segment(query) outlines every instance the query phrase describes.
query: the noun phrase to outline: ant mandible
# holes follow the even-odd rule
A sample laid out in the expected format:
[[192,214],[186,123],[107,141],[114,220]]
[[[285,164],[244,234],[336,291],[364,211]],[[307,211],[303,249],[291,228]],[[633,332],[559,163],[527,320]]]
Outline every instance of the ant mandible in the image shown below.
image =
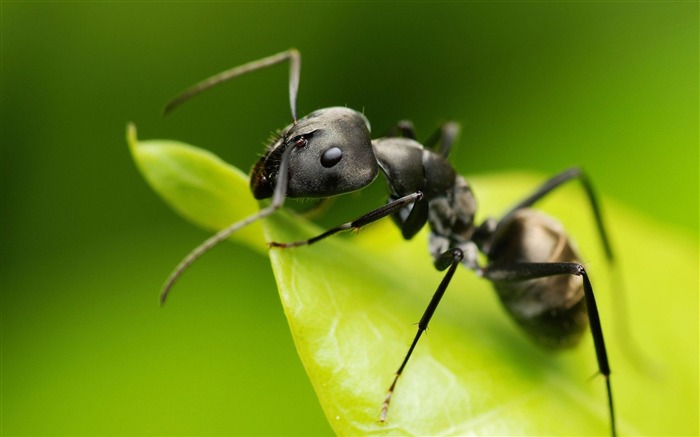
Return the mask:
[[[391,191],[387,203],[352,221],[342,224],[308,240],[284,243],[270,242],[269,247],[288,248],[312,244],[341,231],[358,229],[388,216],[392,218],[406,240],[411,239],[428,223],[430,230],[429,247],[436,269],[446,272],[418,324],[418,330],[386,394],[379,417],[381,423],[386,421],[389,405],[398,381],[420,338],[426,329],[457,268],[461,264],[492,283],[505,309],[535,342],[548,348],[565,348],[577,345],[588,325],[591,329],[599,370],[605,379],[611,434],[617,435],[609,365],[601,324],[592,286],[586,271],[562,226],[552,218],[529,207],[568,181],[578,179],[588,198],[608,261],[614,260],[592,184],[581,169],[572,168],[555,175],[499,219],[489,218],[480,224],[475,224],[476,202],[469,184],[446,160],[458,132],[456,123],[444,123],[424,146],[416,141],[412,124],[399,122],[395,135],[371,140],[368,120],[362,113],[343,107],[323,108],[297,119],[296,100],[300,76],[301,57],[295,48],[224,71],[193,86],[169,102],[165,109],[166,114],[199,93],[232,78],[288,61],[290,65],[289,94],[293,123],[282,130],[250,172],[250,187],[256,199],[272,198],[269,206],[217,233],[187,255],[168,278],[161,293],[162,304],[176,281],[197,258],[241,228],[270,215],[282,206],[286,198],[324,198],[359,190],[369,185],[381,171]],[[488,258],[485,267],[478,263],[479,251]]]

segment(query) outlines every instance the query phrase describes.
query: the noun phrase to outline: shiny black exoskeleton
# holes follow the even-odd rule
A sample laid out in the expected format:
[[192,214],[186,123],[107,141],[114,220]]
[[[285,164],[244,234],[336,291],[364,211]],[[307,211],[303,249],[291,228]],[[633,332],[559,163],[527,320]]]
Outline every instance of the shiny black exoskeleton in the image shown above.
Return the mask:
[[[343,230],[357,229],[388,216],[392,217],[406,239],[411,239],[427,224],[430,230],[430,250],[436,268],[446,273],[419,322],[417,333],[393,380],[381,409],[380,420],[386,421],[389,404],[399,378],[422,334],[426,329],[459,263],[492,283],[506,310],[534,341],[545,347],[558,348],[575,346],[589,325],[592,332],[600,372],[605,378],[612,435],[616,434],[609,365],[600,321],[591,284],[578,255],[562,226],[552,218],[529,207],[568,180],[577,179],[586,191],[607,256],[612,261],[612,253],[591,184],[581,170],[573,168],[554,176],[499,219],[490,218],[479,224],[474,222],[477,205],[470,186],[446,160],[458,130],[455,123],[445,123],[426,147],[416,141],[412,126],[407,122],[400,123],[392,136],[371,140],[369,122],[363,114],[348,108],[336,107],[321,109],[297,120],[296,101],[300,69],[300,54],[293,49],[227,71],[198,84],[175,99],[165,108],[167,112],[198,93],[228,79],[290,60],[290,101],[294,122],[281,131],[251,171],[250,186],[256,199],[272,198],[271,204],[255,215],[222,230],[188,255],[168,279],[161,296],[163,302],[175,280],[199,256],[240,228],[269,215],[281,207],[286,198],[322,198],[359,190],[367,186],[382,172],[391,193],[386,204],[352,221],[342,224],[308,240],[286,243],[272,242],[269,246],[284,248],[311,244]],[[479,265],[479,252],[487,256],[487,265]]]

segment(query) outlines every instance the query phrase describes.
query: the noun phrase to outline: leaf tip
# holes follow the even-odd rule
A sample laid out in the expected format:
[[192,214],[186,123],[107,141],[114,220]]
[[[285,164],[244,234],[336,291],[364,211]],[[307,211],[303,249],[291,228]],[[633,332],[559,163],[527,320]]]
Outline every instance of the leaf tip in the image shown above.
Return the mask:
[[137,130],[135,124],[132,122],[128,122],[126,130],[126,140],[133,154],[138,143],[137,134]]

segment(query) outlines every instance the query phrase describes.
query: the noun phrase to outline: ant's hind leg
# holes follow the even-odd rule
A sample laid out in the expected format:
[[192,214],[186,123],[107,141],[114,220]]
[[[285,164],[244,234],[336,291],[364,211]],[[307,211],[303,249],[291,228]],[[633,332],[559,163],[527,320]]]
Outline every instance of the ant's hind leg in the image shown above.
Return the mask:
[[550,263],[515,263],[503,265],[490,265],[483,270],[483,277],[496,282],[517,282],[558,275],[574,275],[582,277],[584,294],[589,322],[600,373],[605,377],[611,430],[612,437],[616,435],[616,425],[610,377],[611,372],[598,310],[592,286],[584,267],[580,264],[567,262],[554,262]]
[[[567,182],[574,179],[578,179],[581,183],[588,198],[590,206],[593,212],[601,241],[609,261],[613,261],[613,253],[609,238],[604,225],[601,211],[597,197],[589,179],[582,169],[577,167],[573,167],[562,172],[554,176],[543,184],[529,196],[511,208],[511,210],[503,216],[499,222],[499,228],[501,223],[507,223],[512,216],[516,214],[518,210],[532,206],[536,202],[547,195],[552,191]],[[497,234],[499,229],[497,226],[496,232]]]

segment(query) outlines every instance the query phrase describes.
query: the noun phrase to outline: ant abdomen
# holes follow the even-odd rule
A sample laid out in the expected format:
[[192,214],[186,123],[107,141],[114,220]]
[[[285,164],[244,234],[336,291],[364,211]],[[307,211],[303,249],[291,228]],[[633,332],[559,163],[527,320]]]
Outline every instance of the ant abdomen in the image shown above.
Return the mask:
[[[588,325],[588,319],[582,280],[577,275],[556,275],[523,280],[512,281],[505,277],[501,279],[492,278],[493,284],[503,305],[514,319],[529,335],[532,339],[542,346],[553,348],[573,347],[578,344]],[[560,223],[549,216],[532,209],[525,208],[518,211],[506,222],[502,223],[489,254],[490,266],[503,266],[526,263],[579,263],[579,257]]]

